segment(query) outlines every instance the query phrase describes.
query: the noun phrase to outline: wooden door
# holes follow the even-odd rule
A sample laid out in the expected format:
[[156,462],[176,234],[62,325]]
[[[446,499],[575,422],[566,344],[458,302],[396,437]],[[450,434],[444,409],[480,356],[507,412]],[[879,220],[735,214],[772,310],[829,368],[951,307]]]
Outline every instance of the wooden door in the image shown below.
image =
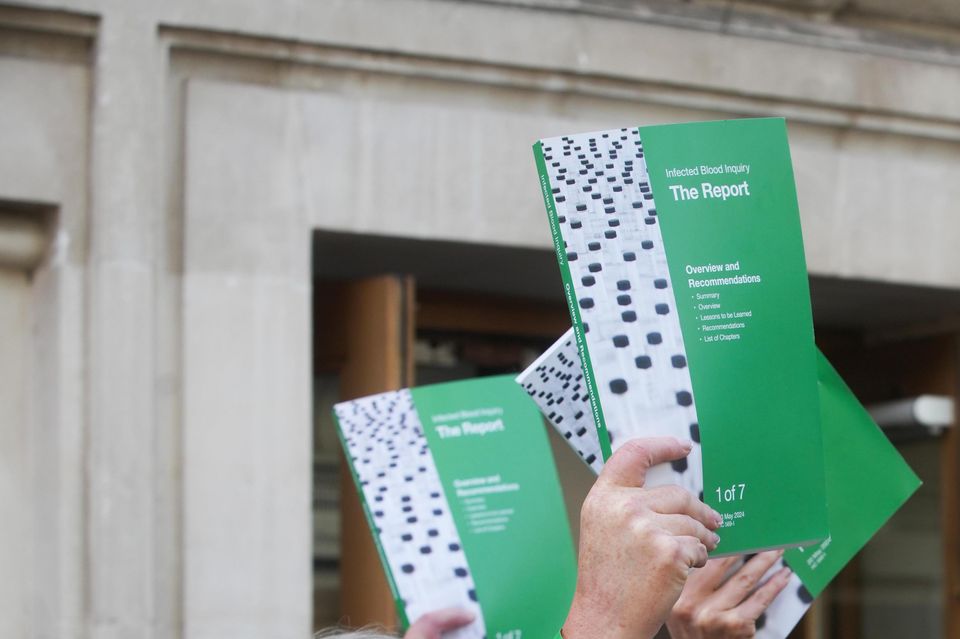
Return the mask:
[[[387,275],[354,281],[342,285],[337,294],[340,306],[336,332],[325,337],[338,341],[343,357],[340,372],[340,400],[346,400],[383,391],[396,390],[413,384],[413,320],[414,290],[412,278]],[[392,629],[396,624],[396,612],[393,599],[349,469],[344,461],[341,465],[341,546],[340,569],[341,613],[343,623],[356,627],[375,623]]]

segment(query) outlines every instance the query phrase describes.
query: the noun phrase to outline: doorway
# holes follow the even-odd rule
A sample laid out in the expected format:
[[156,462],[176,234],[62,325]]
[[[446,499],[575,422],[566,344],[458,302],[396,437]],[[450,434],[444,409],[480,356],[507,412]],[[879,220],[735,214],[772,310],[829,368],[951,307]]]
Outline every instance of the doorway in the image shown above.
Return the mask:
[[[331,416],[332,403],[371,393],[483,375],[518,372],[570,327],[553,251],[331,233],[314,234],[314,624],[319,629],[335,623],[395,625],[394,604],[355,491],[345,471]],[[873,626],[877,610],[895,610],[914,627],[949,636],[960,615],[955,590],[959,577],[958,438],[953,430],[938,439],[897,443],[901,451],[926,480],[924,490],[867,547],[821,596],[791,638],[818,639],[858,636]],[[960,298],[945,300],[943,292],[814,278],[810,282],[819,345],[865,404],[921,393],[956,395],[958,354],[954,332],[924,332],[870,323],[878,308],[895,308],[905,300],[934,318],[949,308],[960,309]],[[549,431],[573,531],[577,535],[579,506],[593,479],[577,457]],[[916,563],[890,571],[880,556],[920,557]],[[926,521],[936,530],[918,551],[915,521]],[[920,600],[909,593],[919,579],[927,590]]]

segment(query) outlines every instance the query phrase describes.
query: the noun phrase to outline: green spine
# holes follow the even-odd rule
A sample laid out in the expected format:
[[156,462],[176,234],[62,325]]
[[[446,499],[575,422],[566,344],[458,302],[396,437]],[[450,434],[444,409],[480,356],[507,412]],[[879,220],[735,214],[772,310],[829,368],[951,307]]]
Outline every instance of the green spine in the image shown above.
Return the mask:
[[333,415],[338,437],[340,441],[354,485],[358,493],[368,528],[374,540],[380,560],[385,572],[398,615],[398,619],[402,628],[406,629],[410,624],[402,599],[399,594],[395,581],[379,539],[373,517],[366,500],[357,474],[349,454],[349,449],[345,440],[339,420],[334,409]]
[[551,233],[564,286],[565,296],[582,362],[584,380],[588,390],[591,406],[600,442],[601,450],[604,460],[608,460],[612,453],[608,434],[599,400],[598,390],[595,384],[593,370],[585,339],[582,322],[574,292],[573,284],[555,205],[552,194],[550,181],[542,148],[542,142],[538,141],[534,145],[534,153],[539,174],[541,189],[551,229]]

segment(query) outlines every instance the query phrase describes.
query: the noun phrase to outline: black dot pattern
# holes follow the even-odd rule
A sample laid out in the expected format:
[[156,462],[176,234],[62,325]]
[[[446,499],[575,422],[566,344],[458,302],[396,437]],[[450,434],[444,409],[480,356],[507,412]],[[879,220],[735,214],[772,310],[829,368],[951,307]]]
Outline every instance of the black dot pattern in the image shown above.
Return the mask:
[[609,433],[622,442],[637,436],[668,435],[687,437],[688,424],[698,422],[681,331],[662,237],[639,130],[626,128],[541,140],[542,151],[547,162],[553,201],[561,237],[568,251],[579,257],[568,262],[581,321],[590,326],[583,345],[593,366],[599,401]]
[[530,395],[555,430],[564,437],[570,447],[598,474],[603,464],[599,441],[592,415],[590,402],[572,329],[545,353],[526,369],[517,379],[526,392]]
[[349,459],[360,485],[360,490],[377,525],[375,531],[391,574],[403,599],[406,617],[415,619],[437,607],[455,606],[474,610],[478,619],[456,635],[465,639],[481,639],[485,634],[482,612],[475,598],[475,587],[454,520],[447,507],[440,478],[408,389],[368,397],[335,405],[335,413]]
[[[585,387],[581,362],[573,330],[571,329],[516,379],[534,400],[553,427],[595,472],[599,472],[603,464],[600,454],[600,444]],[[629,377],[618,377],[608,381],[610,394],[618,397],[647,392],[652,383],[643,376],[653,376],[657,362],[673,371],[669,357],[659,359],[653,351],[654,347],[641,340],[645,352],[630,359],[630,365],[635,372]],[[659,483],[671,483],[680,485],[697,495],[702,487],[702,473],[700,461],[699,428],[695,445],[689,457],[680,464],[664,464],[651,471],[659,474]],[[661,415],[673,416],[679,410],[676,395],[671,395],[658,406],[650,408],[651,412],[646,418],[652,430]],[[610,337],[613,349],[630,350],[634,343],[623,333]],[[618,429],[608,420],[609,433],[614,450],[620,431],[625,432],[627,437],[635,436],[622,429]],[[691,437],[691,421],[685,421],[681,426],[680,437]],[[682,415],[693,414],[688,410],[683,410]],[[656,348],[663,344],[660,338]]]

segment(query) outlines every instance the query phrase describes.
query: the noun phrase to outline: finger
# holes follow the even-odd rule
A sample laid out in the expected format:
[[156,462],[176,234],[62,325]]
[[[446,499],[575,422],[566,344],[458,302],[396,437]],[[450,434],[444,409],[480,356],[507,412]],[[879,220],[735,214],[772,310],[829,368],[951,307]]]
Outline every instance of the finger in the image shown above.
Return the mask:
[[789,568],[785,567],[777,572],[764,584],[759,588],[737,608],[740,614],[755,621],[760,616],[789,583],[792,572]]
[[718,589],[715,599],[719,607],[729,609],[737,606],[744,601],[767,571],[779,560],[783,553],[779,550],[759,553],[748,561]]
[[460,608],[447,608],[423,614],[405,633],[404,639],[440,639],[442,633],[462,627],[472,622],[475,618],[474,612]]
[[689,569],[702,567],[707,563],[708,555],[707,549],[696,536],[679,536],[675,538],[680,545],[681,551],[681,556]]
[[689,578],[687,583],[688,587],[698,592],[713,593],[720,585],[724,580],[728,572],[737,562],[741,560],[742,556],[735,555],[716,559],[710,559],[704,567],[694,572]]
[[692,448],[692,443],[688,440],[682,441],[671,437],[634,438],[622,444],[606,463],[597,482],[626,487],[642,487],[645,482],[646,473],[649,468],[658,464],[686,457]]
[[717,529],[722,523],[721,515],[705,504],[697,499],[689,492],[678,486],[663,486],[647,490],[643,496],[643,502],[647,507],[655,512],[665,514],[683,514],[694,518],[711,530]]
[[717,534],[709,530],[700,522],[686,515],[674,514],[658,514],[656,517],[656,524],[666,531],[675,536],[689,536],[696,537],[711,551],[715,549],[720,538]]

